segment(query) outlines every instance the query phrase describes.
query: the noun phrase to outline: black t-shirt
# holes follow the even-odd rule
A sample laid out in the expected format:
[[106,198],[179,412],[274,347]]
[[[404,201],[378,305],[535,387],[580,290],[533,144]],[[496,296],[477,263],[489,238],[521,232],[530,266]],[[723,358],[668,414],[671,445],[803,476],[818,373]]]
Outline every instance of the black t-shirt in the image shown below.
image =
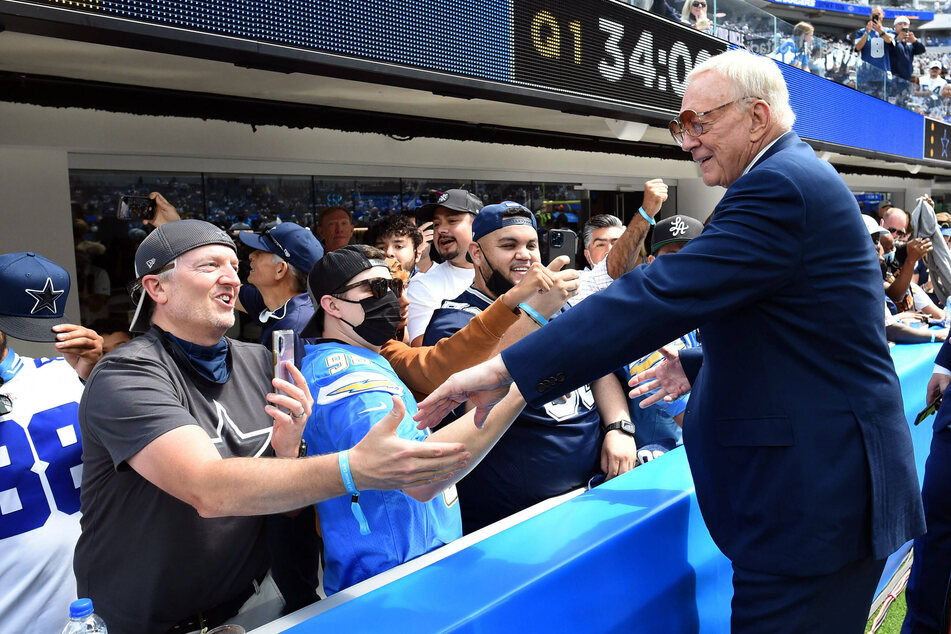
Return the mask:
[[230,379],[222,385],[209,382],[177,363],[161,330],[155,328],[103,358],[91,374],[80,405],[79,418],[83,438],[82,533],[76,548],[74,564],[79,596],[93,598],[96,610],[115,634],[162,632],[181,620],[234,598],[268,569],[263,517],[201,518],[193,507],[162,491],[129,467],[126,461],[163,433],[184,425],[198,425],[208,433],[223,458],[274,455],[270,445],[273,422],[264,410],[272,370],[269,351],[259,345],[229,340],[232,368]]

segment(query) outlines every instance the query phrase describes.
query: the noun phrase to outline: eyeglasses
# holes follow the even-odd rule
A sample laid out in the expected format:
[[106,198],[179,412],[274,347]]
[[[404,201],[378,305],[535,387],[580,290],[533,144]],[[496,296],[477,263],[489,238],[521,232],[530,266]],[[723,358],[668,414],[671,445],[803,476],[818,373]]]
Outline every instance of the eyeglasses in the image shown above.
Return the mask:
[[700,7],[704,8],[708,5],[704,2],[695,1],[691,3],[694,8],[700,8]]
[[275,228],[280,225],[274,225],[276,226],[263,230],[262,235],[268,238],[283,254],[285,259],[290,258],[290,251],[283,246],[272,233]]
[[712,124],[710,123],[702,123],[699,118],[746,99],[757,99],[756,97],[745,96],[729,102],[703,112],[697,112],[691,109],[684,110],[678,117],[670,121],[668,125],[669,130],[673,138],[678,145],[682,146],[684,138],[684,134],[695,137],[699,137],[707,131]]
[[373,298],[379,299],[386,295],[386,293],[392,290],[398,297],[402,294],[404,286],[403,280],[395,278],[372,278],[350,284],[342,287],[333,293],[333,295],[340,295],[352,289],[368,286]]
[[909,233],[906,231],[895,228],[888,228],[888,231],[893,235],[899,237],[906,237]]
[[12,411],[12,399],[5,394],[0,394],[0,416],[4,416],[10,414]]

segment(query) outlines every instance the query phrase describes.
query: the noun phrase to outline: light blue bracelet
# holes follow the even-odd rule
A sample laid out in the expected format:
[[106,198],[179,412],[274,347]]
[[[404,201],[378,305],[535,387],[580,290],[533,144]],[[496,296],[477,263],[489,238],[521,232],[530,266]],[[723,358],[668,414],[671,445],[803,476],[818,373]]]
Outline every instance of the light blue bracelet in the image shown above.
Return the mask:
[[518,308],[523,311],[526,315],[540,327],[541,327],[548,323],[548,320],[535,310],[535,309],[523,302],[518,305]]
[[646,212],[642,206],[638,210],[639,212],[650,225],[656,225],[656,221]]
[[350,468],[348,449],[338,453],[338,463],[343,482],[348,493],[351,493],[351,511],[358,522],[360,527],[360,533],[367,536],[371,531],[365,516],[359,504],[359,497],[360,493],[357,489],[353,480]]

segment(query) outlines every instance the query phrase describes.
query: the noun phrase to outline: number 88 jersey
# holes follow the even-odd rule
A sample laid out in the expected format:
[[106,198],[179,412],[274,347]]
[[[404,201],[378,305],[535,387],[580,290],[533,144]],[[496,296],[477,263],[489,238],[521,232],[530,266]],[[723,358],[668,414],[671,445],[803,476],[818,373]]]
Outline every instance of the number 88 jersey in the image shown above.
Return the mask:
[[12,402],[12,412],[0,417],[0,578],[4,591],[0,596],[0,622],[11,631],[41,631],[45,621],[54,631],[61,625],[70,601],[75,597],[75,583],[72,568],[72,553],[79,535],[79,490],[82,468],[81,457],[82,451],[77,413],[83,386],[72,368],[62,359],[22,359],[22,369],[0,389]]

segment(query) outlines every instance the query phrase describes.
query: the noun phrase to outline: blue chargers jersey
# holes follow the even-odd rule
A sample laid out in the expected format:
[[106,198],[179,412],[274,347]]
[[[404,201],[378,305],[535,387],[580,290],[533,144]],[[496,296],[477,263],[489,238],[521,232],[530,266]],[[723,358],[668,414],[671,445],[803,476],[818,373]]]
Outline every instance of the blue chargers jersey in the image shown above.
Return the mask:
[[[461,536],[461,519],[454,486],[429,502],[421,503],[399,491],[361,491],[359,502],[371,530],[368,535],[361,535],[358,522],[352,514],[350,494],[316,504],[325,548],[324,588],[329,595],[443,545]],[[315,400],[313,411],[307,422],[303,436],[310,455],[328,454],[351,448],[392,408],[392,396],[400,397],[406,405],[406,413],[397,430],[399,436],[406,439],[424,441],[429,431],[418,430],[412,417],[417,411],[417,404],[409,389],[403,384],[383,357],[369,350],[333,340],[318,340],[317,345],[306,345],[302,370]]]
[[[645,409],[639,408],[639,403],[653,392],[629,400],[629,408],[632,421],[635,425],[635,440],[639,448],[650,445],[661,444],[668,448],[682,444],[682,430],[672,418],[685,411],[689,393],[671,402],[660,401]],[[658,363],[664,358],[658,350],[628,364],[615,373],[625,386],[634,375],[646,371]],[[696,331],[692,331],[667,345],[675,351],[699,346]]]
[[[589,385],[585,386],[538,408],[526,407],[513,424],[481,462],[457,484],[461,501],[464,532],[470,532],[548,498],[585,485],[592,476],[600,472],[601,423]],[[424,336],[423,345],[433,345],[442,338],[450,336],[468,324],[472,317],[489,307],[492,300],[471,286],[454,300],[445,300],[434,313]]]

